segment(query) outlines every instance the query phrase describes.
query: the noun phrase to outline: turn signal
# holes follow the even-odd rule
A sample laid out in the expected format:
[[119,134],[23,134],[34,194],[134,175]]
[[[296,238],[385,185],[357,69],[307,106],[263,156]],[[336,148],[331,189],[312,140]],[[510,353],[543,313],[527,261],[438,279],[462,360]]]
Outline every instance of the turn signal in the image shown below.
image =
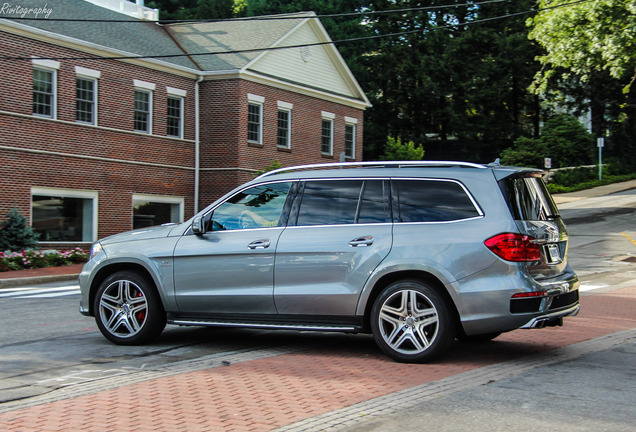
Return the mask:
[[535,243],[535,239],[530,236],[512,233],[504,233],[495,236],[485,241],[485,245],[494,253],[501,258],[507,261],[518,262],[523,262],[540,261],[541,254],[539,245]]

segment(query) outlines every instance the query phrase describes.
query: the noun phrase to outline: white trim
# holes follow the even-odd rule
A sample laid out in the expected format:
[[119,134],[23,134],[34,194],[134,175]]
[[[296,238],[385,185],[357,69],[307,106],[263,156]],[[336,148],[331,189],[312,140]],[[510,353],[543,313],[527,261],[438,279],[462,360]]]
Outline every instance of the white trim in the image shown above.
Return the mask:
[[77,75],[90,78],[99,79],[101,78],[101,71],[85,68],[80,66],[76,66],[74,67],[75,71],[76,75]]
[[[34,64],[32,71],[32,80],[33,78],[33,71],[37,70],[51,73],[51,100],[51,115],[38,114],[33,112],[32,115],[35,117],[47,119],[57,119],[57,110],[58,92],[58,88],[57,83],[58,73],[57,69],[44,66],[36,64]],[[31,91],[32,97],[34,93],[34,90],[32,87]],[[32,106],[32,112],[33,110],[33,104]]]
[[[345,127],[345,140],[344,145],[345,143],[344,153],[343,151],[344,155],[345,158],[354,159],[356,158],[357,142],[357,124],[352,122],[346,122]],[[352,127],[353,129],[352,153],[351,155],[347,155],[346,152],[346,131],[347,127]]]
[[[136,129],[134,131],[139,133],[143,133],[147,135],[152,135],[153,128],[153,91],[142,87],[135,87],[135,92],[145,93],[148,94],[148,129],[147,131]],[[134,112],[134,99],[133,101],[133,114]],[[134,122],[134,116],[133,119]]]
[[[17,117],[33,119],[34,117],[39,120],[51,121],[64,124],[77,126],[90,127],[106,131],[129,134],[144,136],[148,137],[149,133],[137,132],[129,130],[118,129],[96,125],[92,125],[85,123],[70,122],[70,121],[55,119],[48,117],[29,115],[0,110],[0,114],[6,115],[17,116]],[[159,135],[150,135],[154,138],[174,140],[177,140],[190,143],[195,143],[195,140],[185,139],[180,139],[176,137]],[[6,148],[12,148],[11,146]]]
[[[168,107],[167,103],[170,99],[174,99],[179,101],[180,105],[179,110],[179,135],[177,136],[173,135],[169,135],[166,129],[166,136],[178,138],[183,138],[184,134],[184,128],[185,124],[184,119],[184,107],[185,109],[184,97],[168,94],[166,101],[166,108]],[[167,121],[167,115],[166,118]]]
[[[33,201],[32,197],[35,195],[46,196],[59,196],[71,198],[89,199],[92,200],[92,217],[91,238],[90,242],[96,241],[98,237],[98,208],[99,191],[60,188],[46,187],[31,187],[31,197],[30,201],[31,211],[31,219],[30,224],[33,225],[32,215]],[[76,240],[74,241],[63,241],[66,242],[87,242],[87,240]]]
[[[335,128],[334,119],[326,116],[324,114],[331,114],[323,112],[323,116],[321,123],[320,135],[321,139],[320,144],[320,148],[321,154],[326,155],[333,156],[334,144],[334,130]],[[323,139],[322,130],[322,122],[327,121],[330,123],[330,145],[329,152],[324,152],[322,149],[322,137]]]
[[249,93],[247,94],[248,102],[253,103],[260,104],[264,104],[265,100],[265,98],[261,96],[256,95]]
[[[263,106],[265,99],[264,97],[252,94],[248,94],[248,123],[247,121],[248,127],[248,143],[254,143],[259,145],[263,145],[263,131],[264,115],[264,111]],[[258,140],[249,140],[249,105],[259,106]]]
[[293,104],[291,103],[286,102],[282,101],[277,101],[277,105],[279,110],[286,110],[291,111],[293,108]]
[[[276,144],[278,148],[291,149],[291,144],[292,122],[292,110],[293,104],[291,104],[279,101],[278,103],[277,122]],[[288,114],[287,129],[287,135],[286,144],[283,146],[278,143],[278,125],[280,112],[285,112]]]
[[[91,81],[93,84],[93,109],[94,107],[92,121],[90,122],[81,121],[76,119],[77,123],[88,125],[97,125],[98,121],[98,79],[93,77],[87,76],[82,74],[76,76],[76,80],[78,79],[82,79],[87,81]],[[77,96],[76,99],[77,102]],[[76,106],[76,112],[77,108]],[[77,111],[76,115],[77,116]]]
[[185,198],[178,196],[159,195],[147,194],[142,194],[134,193],[132,196],[132,203],[134,208],[134,201],[146,201],[151,202],[171,204],[175,204],[179,205],[179,219],[178,223],[184,222],[184,212]]
[[139,80],[135,79],[133,79],[133,84],[135,88],[140,89],[152,91],[155,91],[156,87],[156,84]]
[[345,123],[355,125],[359,124],[358,123],[358,119],[356,118],[349,117],[345,116],[344,119],[345,119]]
[[334,120],[336,117],[337,116],[333,113],[327,112],[322,110],[321,115],[323,119]]
[[59,61],[51,60],[44,59],[32,58],[32,63],[33,65],[50,69],[59,70],[60,66],[60,62]]
[[176,96],[184,98],[187,96],[187,91],[185,90],[175,88],[167,86],[166,87],[166,93],[170,96]]

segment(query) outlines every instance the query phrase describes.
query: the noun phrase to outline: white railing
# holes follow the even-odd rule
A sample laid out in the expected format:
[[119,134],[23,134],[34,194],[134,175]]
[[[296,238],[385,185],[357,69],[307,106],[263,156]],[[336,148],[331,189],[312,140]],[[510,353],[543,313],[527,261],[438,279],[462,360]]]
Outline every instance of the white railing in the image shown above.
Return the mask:
[[132,2],[125,0],[85,0],[98,6],[122,13],[132,17],[154,21],[159,20],[159,10],[146,7],[141,4]]

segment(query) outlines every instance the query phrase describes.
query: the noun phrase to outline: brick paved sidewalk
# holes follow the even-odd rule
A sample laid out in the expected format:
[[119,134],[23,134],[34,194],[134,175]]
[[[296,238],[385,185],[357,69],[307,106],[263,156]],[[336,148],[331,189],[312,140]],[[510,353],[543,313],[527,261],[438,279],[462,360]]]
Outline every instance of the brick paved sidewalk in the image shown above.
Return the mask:
[[387,404],[391,404],[391,394],[469,371],[495,367],[499,363],[542,353],[572,344],[630,329],[636,328],[636,287],[584,296],[581,301],[583,310],[578,317],[567,319],[564,327],[539,330],[520,330],[506,334],[486,345],[456,344],[439,363],[416,365],[398,364],[379,354],[372,341],[341,335],[337,340],[351,340],[350,346],[337,344],[202,370],[184,373],[127,385],[125,381],[117,388],[7,412],[0,414],[0,430],[8,432],[99,431],[106,430],[141,431],[268,431],[383,396]]

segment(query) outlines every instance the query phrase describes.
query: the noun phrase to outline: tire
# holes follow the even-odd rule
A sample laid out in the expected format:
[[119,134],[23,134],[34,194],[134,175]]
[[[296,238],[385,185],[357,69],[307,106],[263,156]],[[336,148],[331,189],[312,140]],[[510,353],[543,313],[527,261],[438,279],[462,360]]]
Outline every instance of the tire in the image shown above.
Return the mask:
[[455,337],[455,324],[451,310],[447,303],[437,291],[421,281],[408,279],[395,282],[383,290],[374,303],[371,314],[371,322],[372,332],[376,343],[383,352],[393,359],[400,362],[417,363],[431,360],[441,355],[449,348]]
[[162,332],[166,324],[166,314],[155,288],[154,284],[141,274],[133,271],[119,271],[109,276],[103,281],[98,290],[94,302],[95,320],[100,331],[107,339],[116,344],[123,345],[139,345],[152,341]]

